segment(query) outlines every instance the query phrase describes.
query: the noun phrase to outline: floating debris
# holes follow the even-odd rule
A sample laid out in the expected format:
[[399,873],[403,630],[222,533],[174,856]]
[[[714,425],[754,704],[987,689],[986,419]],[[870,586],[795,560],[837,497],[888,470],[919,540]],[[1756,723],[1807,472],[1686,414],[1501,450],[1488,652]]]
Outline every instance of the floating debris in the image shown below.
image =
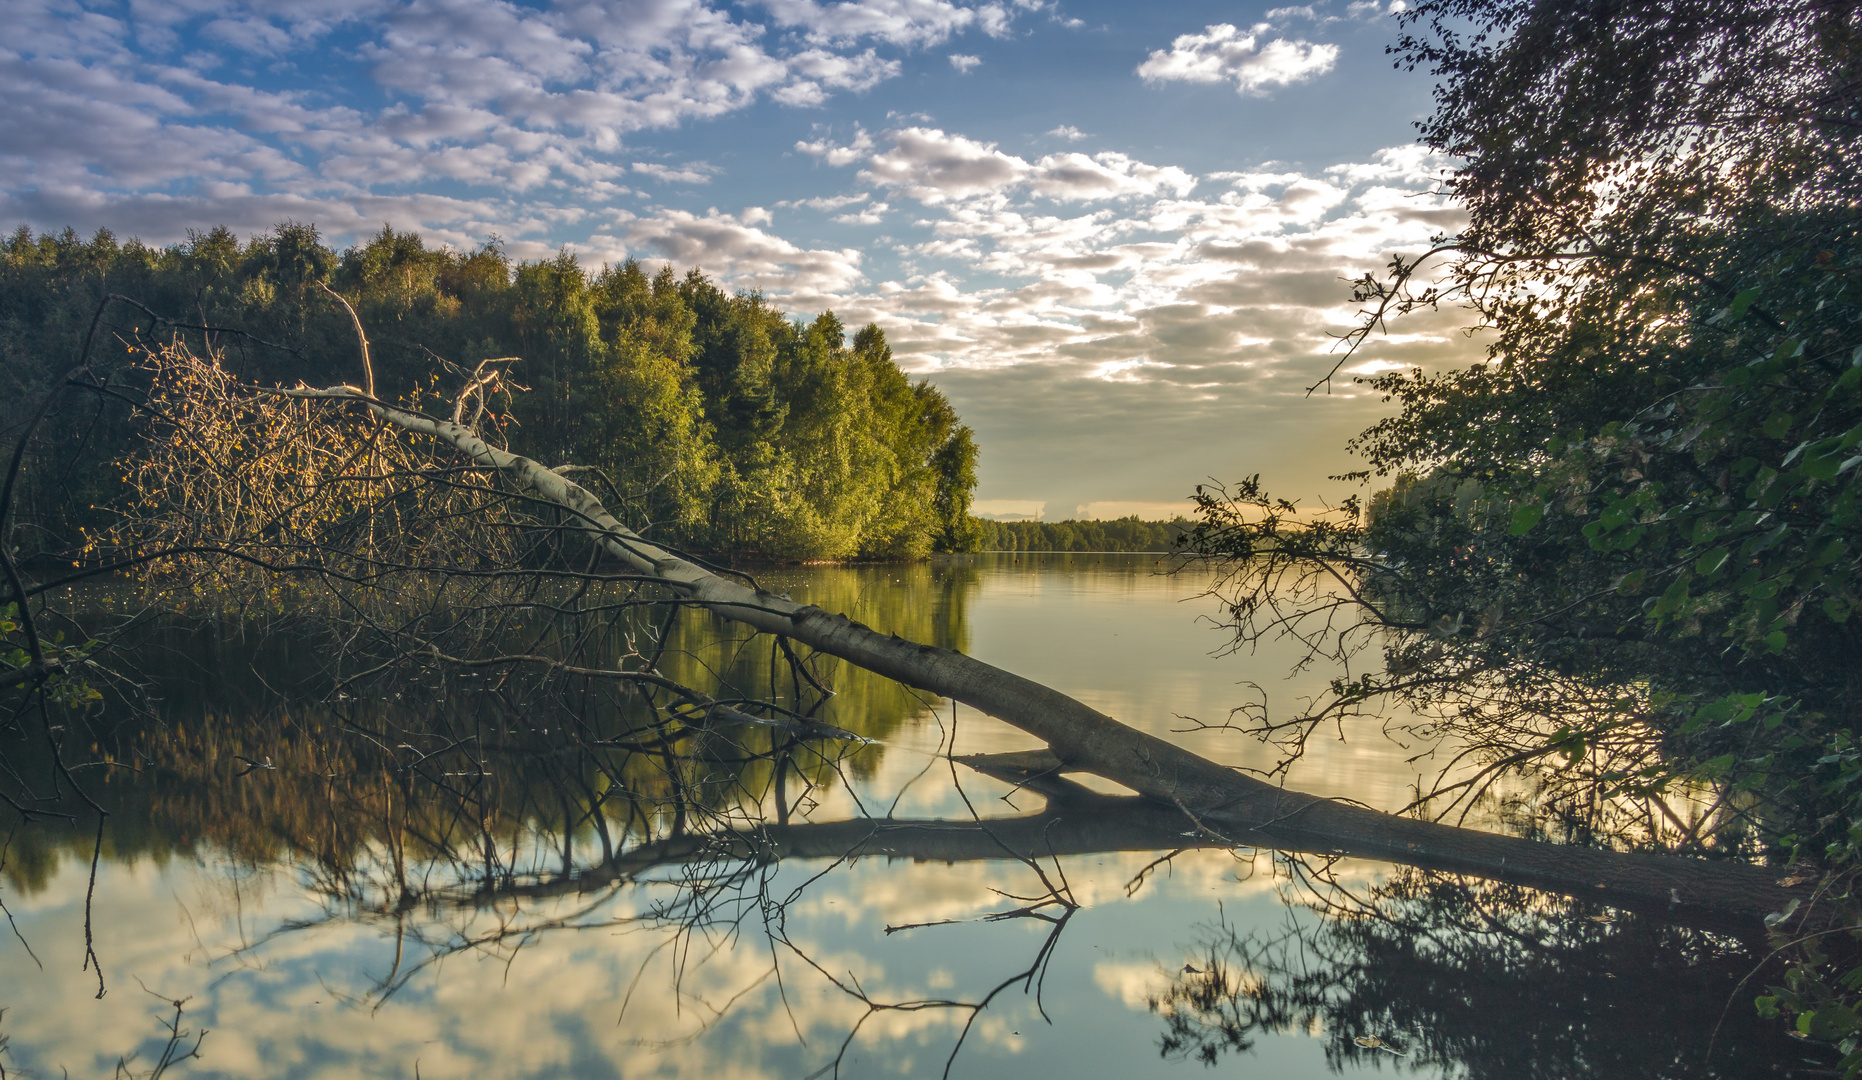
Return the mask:
[[1376,1049],[1397,1056],[1406,1056],[1406,1051],[1397,1049],[1376,1036],[1372,1035],[1362,1035],[1354,1038],[1354,1044],[1367,1049]]

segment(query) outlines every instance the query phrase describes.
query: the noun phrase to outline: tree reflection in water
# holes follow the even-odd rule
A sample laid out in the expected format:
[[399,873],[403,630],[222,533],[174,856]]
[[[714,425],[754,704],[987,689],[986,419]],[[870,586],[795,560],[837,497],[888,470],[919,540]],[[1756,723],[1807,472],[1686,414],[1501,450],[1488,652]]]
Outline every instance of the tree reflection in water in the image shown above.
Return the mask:
[[[291,694],[293,687],[319,687],[321,655],[302,624],[284,631],[212,620],[159,624],[140,643],[137,660],[156,710],[125,710],[114,728],[95,727],[94,755],[129,767],[108,772],[92,790],[106,826],[94,839],[81,825],[87,815],[50,816],[15,834],[0,870],[14,891],[43,891],[63,856],[166,859],[220,852],[238,866],[290,868],[318,913],[283,921],[214,961],[227,969],[259,964],[291,938],[342,925],[373,926],[393,941],[392,959],[353,1003],[374,1011],[449,958],[473,954],[508,964],[542,938],[587,931],[649,934],[652,942],[617,1007],[623,1022],[637,992],[697,1003],[686,976],[754,936],[768,942],[768,971],[732,996],[731,1003],[768,979],[785,988],[810,971],[861,1006],[826,1068],[833,1073],[873,1016],[946,1010],[963,1017],[946,1070],[988,1004],[1016,987],[1038,999],[1046,964],[1076,905],[1047,842],[1046,820],[1018,830],[1017,851],[991,830],[972,831],[951,857],[1021,860],[1030,884],[1005,890],[1009,903],[982,921],[1028,920],[1045,926],[1044,944],[979,997],[884,997],[821,961],[787,932],[788,912],[817,886],[865,854],[920,854],[949,847],[942,822],[810,821],[824,802],[844,803],[881,756],[877,742],[935,703],[861,670],[816,663],[839,687],[831,705],[809,689],[786,659],[701,616],[651,626],[661,668],[716,695],[758,695],[789,708],[779,723],[667,723],[632,689],[504,670],[482,680],[405,660],[372,692]],[[892,623],[926,622],[922,639],[963,645],[962,602],[971,577],[889,569],[887,590],[860,589],[864,608],[897,606]],[[59,764],[30,738],[5,745],[6,759],[28,783],[53,775]],[[797,856],[826,862],[800,886],[777,883],[780,862]],[[669,959],[670,986],[645,983],[649,966]],[[729,1011],[730,1001],[682,1040],[695,1038]],[[814,718],[832,715],[856,732]],[[925,767],[951,768],[932,755]]]
[[[635,1045],[665,1048],[700,1038],[772,985],[796,1037],[828,1017],[831,1039],[807,1039],[807,1068],[832,1076],[887,1022],[940,1013],[950,1018],[934,1070],[949,1072],[985,1013],[1020,998],[1041,1011],[1044,980],[1083,904],[1070,877],[1085,854],[1235,847],[1249,837],[1198,834],[1177,811],[1047,778],[1024,785],[1040,812],[999,819],[1000,806],[955,804],[959,821],[905,821],[859,799],[906,722],[938,704],[856,669],[816,668],[840,693],[824,704],[776,652],[698,616],[652,625],[664,671],[717,697],[759,695],[803,718],[862,736],[832,739],[806,724],[668,725],[627,689],[506,670],[485,678],[407,663],[374,693],[329,694],[315,682],[322,658],[301,623],[276,632],[219,622],[173,623],[144,640],[138,663],[158,709],[96,732],[95,757],[134,766],[105,770],[93,794],[108,812],[102,850],[113,859],[220,857],[252,874],[283,869],[315,904],[212,961],[221,970],[260,966],[314,934],[367,926],[392,945],[361,982],[325,990],[377,1011],[453,957],[482,957],[507,971],[550,939],[590,937],[590,952],[620,933],[648,943],[623,953],[634,967],[615,995],[618,1024],[668,1000],[697,1017],[679,1031],[653,1029]],[[1754,964],[1751,943],[1713,929],[1688,928],[1510,887],[1395,868],[1370,887],[1349,884],[1337,866],[1286,855],[1276,862],[1295,907],[1278,934],[1210,925],[1150,1001],[1164,1023],[1164,1053],[1214,1063],[1277,1032],[1319,1030],[1333,1070],[1376,1067],[1474,1077],[1767,1076],[1810,1052],[1757,1023],[1733,986]],[[978,957],[972,992],[943,994],[925,977],[883,991],[790,922],[812,902],[850,887],[858,860],[878,856],[944,863],[993,862],[961,917],[886,927],[939,937],[933,948]],[[921,639],[965,647],[964,608],[973,580],[912,569],[848,577],[858,595],[819,598],[887,625],[906,625]],[[14,831],[0,871],[16,894],[44,890],[61,858],[89,861],[96,836],[88,816]],[[6,746],[5,760],[29,780],[57,768],[39,742]],[[928,754],[922,768],[960,793],[972,779],[952,762]],[[982,927],[1007,923],[1041,930],[1006,949]],[[1710,1065],[1700,1062],[1727,1005]],[[748,955],[758,962],[705,981]]]
[[1828,1060],[1758,1020],[1742,985],[1766,950],[1727,932],[1682,926],[1514,886],[1409,868],[1392,868],[1367,888],[1348,885],[1328,862],[1288,859],[1285,865],[1307,911],[1274,933],[1237,930],[1223,921],[1202,927],[1187,961],[1148,1002],[1165,1023],[1160,1052],[1213,1065],[1226,1055],[1247,1053],[1262,1034],[1305,1029],[1324,1039],[1326,1060],[1336,1070],[1368,1065],[1494,1080],[1588,1077],[1718,1077],[1828,1075]]

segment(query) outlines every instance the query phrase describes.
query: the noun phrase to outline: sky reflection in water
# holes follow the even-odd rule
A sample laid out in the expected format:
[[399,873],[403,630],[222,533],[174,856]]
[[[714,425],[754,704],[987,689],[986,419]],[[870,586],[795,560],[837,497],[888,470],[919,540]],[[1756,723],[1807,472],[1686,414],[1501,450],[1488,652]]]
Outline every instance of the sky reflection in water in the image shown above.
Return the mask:
[[[451,865],[408,863],[418,898],[398,900],[393,851],[372,839],[342,875],[303,856],[264,856],[174,834],[166,846],[113,841],[98,874],[94,923],[109,992],[101,1001],[82,961],[89,841],[64,844],[52,864],[22,878],[19,846],[0,892],[43,971],[16,940],[0,946],[0,1034],[12,1039],[8,1068],[104,1077],[133,1049],[143,1070],[160,1058],[169,999],[187,999],[183,1026],[211,1029],[200,1055],[168,1076],[497,1076],[800,1078],[840,1076],[938,1076],[972,1013],[963,1007],[870,1011],[849,987],[873,1002],[974,1001],[1042,960],[1039,996],[1014,983],[978,1014],[949,1074],[958,1077],[1203,1075],[1198,1054],[1231,1069],[1284,1078],[1378,1071],[1427,1076],[1688,1075],[1735,981],[1750,965],[1736,942],[1498,888],[1461,888],[1359,862],[1332,866],[1332,893],[1294,885],[1271,853],[1190,850],[1132,884],[1162,852],[1132,850],[1023,862],[796,858],[772,865],[665,865],[628,884],[486,902],[455,891]],[[1292,653],[1209,657],[1222,642],[1195,576],[1157,577],[1151,557],[988,557],[957,566],[788,571],[765,582],[886,628],[956,646],[1161,735],[1186,726],[1180,715],[1218,722],[1259,681],[1278,710],[1319,689],[1328,672],[1286,677]],[[823,719],[878,736],[843,769],[849,784],[817,790],[792,821],[832,822],[867,812],[904,819],[968,819],[965,798],[987,817],[1041,810],[1042,798],[939,762],[953,716],[948,704],[914,703],[892,688],[852,684]],[[1403,804],[1418,773],[1411,750],[1371,732],[1349,744],[1317,739],[1290,783],[1387,807]],[[1728,1075],[1755,1074],[1796,1047],[1752,1026],[1736,1001],[1717,1064]],[[1031,748],[1031,738],[966,710],[955,712],[961,753]],[[1273,751],[1232,734],[1176,736],[1220,761],[1266,766]],[[1319,894],[1381,912],[1383,919],[1325,919],[1309,905]],[[510,861],[542,872],[560,855],[546,829]],[[1052,887],[1077,904],[994,922],[987,915],[1037,903]],[[693,647],[695,660],[722,667],[733,653]],[[263,771],[238,783],[278,783]]]

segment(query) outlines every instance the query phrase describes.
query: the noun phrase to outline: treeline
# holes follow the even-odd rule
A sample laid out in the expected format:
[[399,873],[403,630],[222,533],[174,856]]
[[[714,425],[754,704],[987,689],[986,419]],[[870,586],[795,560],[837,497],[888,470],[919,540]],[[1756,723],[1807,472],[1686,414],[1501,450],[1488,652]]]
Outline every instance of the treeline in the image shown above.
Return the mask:
[[[906,558],[976,546],[970,505],[977,453],[971,433],[939,390],[900,371],[878,325],[849,334],[832,312],[793,322],[758,293],[726,293],[697,270],[652,272],[632,261],[591,271],[568,252],[540,262],[514,262],[494,243],[469,253],[427,247],[418,235],[385,229],[364,244],[339,252],[322,243],[315,226],[289,223],[243,241],[222,226],[159,249],[108,232],[35,236],[24,227],[0,242],[0,418],[11,429],[72,364],[103,295],[120,294],[144,306],[109,305],[93,353],[127,387],[123,343],[180,336],[247,378],[286,384],[360,382],[354,325],[325,285],[351,302],[367,329],[379,396],[391,400],[451,396],[483,359],[511,357],[510,394],[495,406],[516,447],[541,460],[596,466],[602,493],[655,538],[699,549],[797,559]],[[25,493],[39,522],[102,514],[116,493],[96,454],[133,436],[130,422],[74,416],[31,464]]]
[[1134,515],[1112,520],[1068,520],[1057,522],[976,520],[976,548],[985,551],[1068,552],[1168,552],[1176,550],[1177,539],[1193,528],[1193,522],[1183,518],[1166,521],[1144,521]]

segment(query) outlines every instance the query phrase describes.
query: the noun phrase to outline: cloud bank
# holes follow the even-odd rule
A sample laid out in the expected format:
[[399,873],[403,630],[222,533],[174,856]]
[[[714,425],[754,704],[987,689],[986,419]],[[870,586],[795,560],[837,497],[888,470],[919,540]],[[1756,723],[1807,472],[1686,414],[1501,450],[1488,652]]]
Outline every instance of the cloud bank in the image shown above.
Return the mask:
[[628,160],[626,137],[734,113],[765,101],[809,109],[897,77],[905,50],[940,44],[961,33],[1006,34],[1016,8],[942,0],[776,1],[745,9],[706,0],[557,0],[538,6],[493,0],[313,0],[283,8],[255,3],[159,3],[93,10],[65,0],[16,0],[6,6],[8,30],[0,55],[0,217],[31,222],[96,221],[107,207],[117,229],[166,241],[209,219],[250,231],[290,217],[313,217],[338,238],[367,223],[419,227],[443,242],[474,243],[491,231],[520,235],[540,222],[572,220],[595,202],[629,193],[621,178],[635,173],[664,182],[704,183],[706,167]]

